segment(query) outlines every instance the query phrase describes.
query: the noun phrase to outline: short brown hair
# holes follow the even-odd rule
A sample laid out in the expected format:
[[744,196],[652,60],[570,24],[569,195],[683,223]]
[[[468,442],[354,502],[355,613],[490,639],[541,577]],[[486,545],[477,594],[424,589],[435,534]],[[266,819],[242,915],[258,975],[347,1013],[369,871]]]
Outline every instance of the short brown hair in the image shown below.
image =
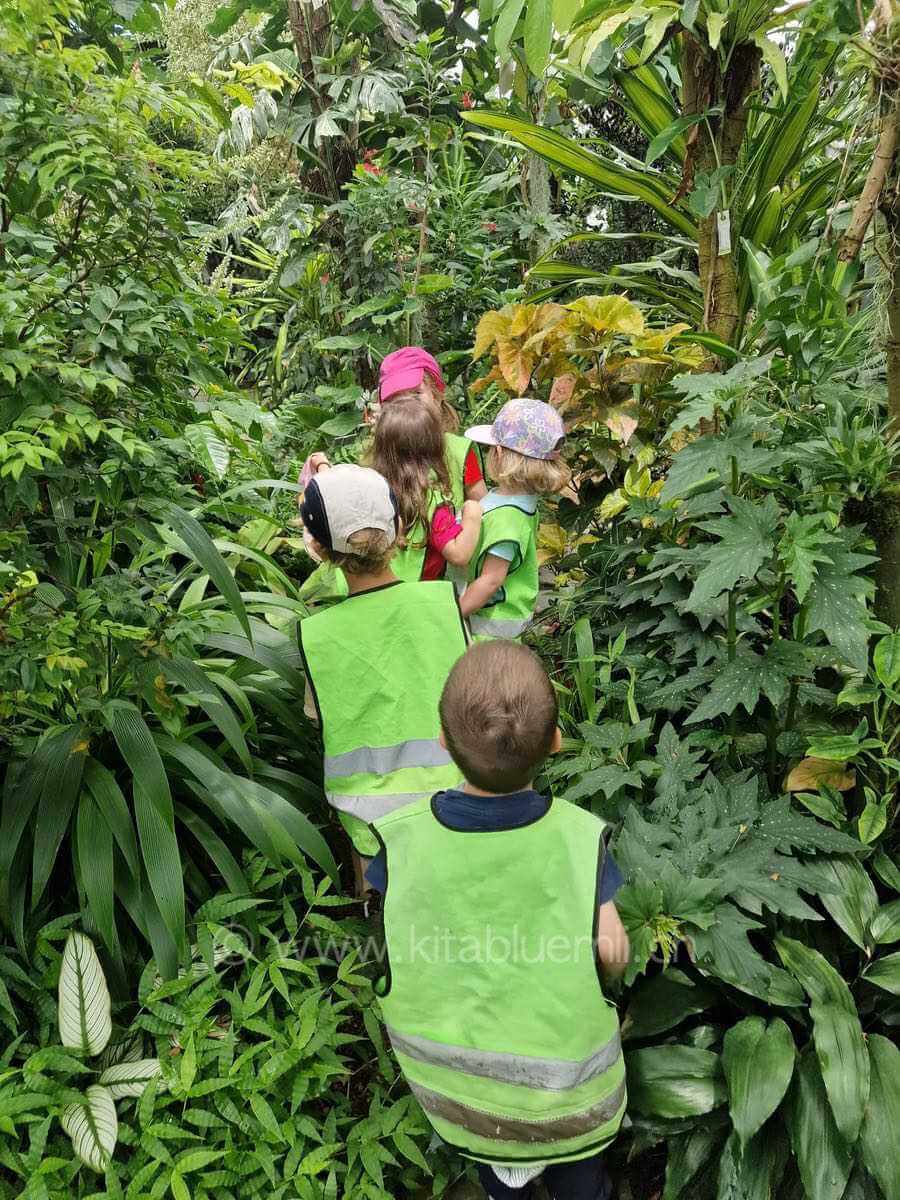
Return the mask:
[[353,553],[339,552],[323,548],[323,556],[348,575],[374,574],[386,569],[395,551],[395,545],[382,530],[364,529],[349,536],[348,541],[354,548]]
[[441,725],[448,750],[467,781],[482,790],[506,795],[528,786],[551,751],[558,715],[556,696],[544,666],[536,653],[516,642],[496,640],[473,645],[452,668],[440,700]]
[[571,471],[561,459],[543,460],[532,458],[501,446],[492,446],[488,454],[487,465],[490,476],[498,485],[515,486],[524,494],[547,495],[559,493],[567,487],[571,480]]

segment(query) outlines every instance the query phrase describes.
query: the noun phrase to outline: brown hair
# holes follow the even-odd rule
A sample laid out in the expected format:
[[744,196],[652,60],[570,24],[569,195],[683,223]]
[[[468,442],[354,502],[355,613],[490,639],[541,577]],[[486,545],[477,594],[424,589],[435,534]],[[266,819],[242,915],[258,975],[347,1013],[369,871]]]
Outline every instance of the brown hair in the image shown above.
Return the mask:
[[[440,421],[442,432],[454,433],[458,432],[459,426],[458,414],[446,398],[446,392],[439,389],[428,372],[423,371],[422,384],[429,394],[432,403]],[[381,401],[381,415],[385,412],[388,407],[399,401],[414,400],[420,404],[426,403],[421,395],[419,389],[409,389],[394,394],[385,401]]]
[[555,693],[539,656],[517,642],[497,640],[473,645],[453,666],[439,702],[441,724],[448,751],[468,782],[485,791],[504,795],[527,787],[550,752],[557,724],[558,710]]
[[374,529],[364,529],[351,534],[347,540],[354,548],[353,553],[339,552],[322,548],[324,557],[347,574],[352,575],[376,574],[386,569],[395,551],[396,545],[383,531]]
[[394,493],[405,534],[409,535],[418,522],[421,527],[421,539],[416,545],[425,545],[429,524],[429,491],[436,486],[449,502],[451,495],[451,484],[444,454],[443,433],[435,410],[417,398],[390,399],[384,407],[376,426],[367,464],[385,477]]
[[504,447],[492,446],[488,454],[487,465],[491,477],[497,484],[517,487],[524,494],[546,495],[560,493],[571,483],[571,471],[563,459],[542,460],[533,458]]

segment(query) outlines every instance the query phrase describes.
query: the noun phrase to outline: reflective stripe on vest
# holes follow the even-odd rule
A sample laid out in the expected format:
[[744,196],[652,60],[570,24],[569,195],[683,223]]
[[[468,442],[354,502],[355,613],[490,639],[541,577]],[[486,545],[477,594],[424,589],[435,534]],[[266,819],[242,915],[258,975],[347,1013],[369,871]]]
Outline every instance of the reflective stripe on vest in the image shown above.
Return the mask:
[[363,747],[336,755],[326,756],[324,760],[324,773],[327,780],[362,773],[377,775],[386,775],[393,771],[410,767],[430,767],[447,766],[453,761],[438,739],[414,739],[393,745],[380,747]]
[[529,624],[529,619],[513,620],[494,619],[475,613],[469,619],[470,628],[473,635],[488,636],[511,639],[517,637]]
[[402,807],[420,800],[431,794],[429,793],[386,793],[367,795],[350,795],[330,792],[326,792],[326,799],[331,806],[353,815],[370,824]]
[[449,1045],[414,1035],[405,1035],[389,1026],[388,1031],[394,1049],[397,1053],[433,1065],[514,1084],[551,1091],[564,1091],[577,1087],[609,1069],[621,1056],[621,1043],[618,1028],[612,1038],[587,1058],[574,1061],[478,1050],[468,1047]]
[[459,1102],[414,1082],[410,1083],[411,1090],[427,1114],[455,1125],[477,1136],[493,1141],[523,1143],[538,1142],[543,1144],[575,1138],[591,1133],[614,1119],[623,1107],[626,1094],[625,1084],[623,1080],[608,1097],[578,1112],[559,1117],[523,1119],[485,1111]]
[[460,784],[460,773],[439,743],[439,699],[449,672],[466,648],[465,630],[452,585],[447,581],[394,583],[358,594],[301,620],[299,636],[304,663],[321,718],[325,760],[324,789],[331,805],[369,822],[419,798]]

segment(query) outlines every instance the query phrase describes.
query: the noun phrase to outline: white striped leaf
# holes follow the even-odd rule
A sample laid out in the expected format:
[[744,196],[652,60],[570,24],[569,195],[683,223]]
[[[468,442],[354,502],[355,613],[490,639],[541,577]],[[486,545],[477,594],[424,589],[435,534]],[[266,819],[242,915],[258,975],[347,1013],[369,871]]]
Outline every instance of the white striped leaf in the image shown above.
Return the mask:
[[75,1152],[82,1162],[96,1171],[105,1171],[108,1166],[117,1141],[118,1131],[117,1116],[114,1101],[108,1089],[99,1085],[91,1085],[81,1101],[68,1106],[63,1112],[61,1118],[62,1127],[71,1139]]
[[60,1035],[63,1046],[92,1055],[99,1054],[107,1045],[112,1033],[110,998],[103,972],[92,942],[83,933],[71,932],[64,948],[60,973],[58,1014]]
[[99,1082],[107,1087],[113,1099],[119,1099],[127,1097],[139,1097],[143,1092],[150,1081],[161,1073],[162,1068],[159,1059],[144,1059],[136,1062],[125,1062],[112,1066],[101,1075]]

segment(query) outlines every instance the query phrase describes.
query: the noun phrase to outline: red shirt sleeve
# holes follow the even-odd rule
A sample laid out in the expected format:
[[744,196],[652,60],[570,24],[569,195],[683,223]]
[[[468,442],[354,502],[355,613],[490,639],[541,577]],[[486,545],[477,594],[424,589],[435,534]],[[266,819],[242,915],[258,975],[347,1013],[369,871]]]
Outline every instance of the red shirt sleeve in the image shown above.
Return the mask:
[[441,505],[436,510],[432,519],[429,541],[430,546],[439,551],[450,541],[459,535],[462,531],[462,525],[457,520],[453,509],[448,505]]
[[465,461],[464,468],[464,485],[469,486],[477,483],[483,481],[483,473],[478,453],[473,446],[468,451]]

